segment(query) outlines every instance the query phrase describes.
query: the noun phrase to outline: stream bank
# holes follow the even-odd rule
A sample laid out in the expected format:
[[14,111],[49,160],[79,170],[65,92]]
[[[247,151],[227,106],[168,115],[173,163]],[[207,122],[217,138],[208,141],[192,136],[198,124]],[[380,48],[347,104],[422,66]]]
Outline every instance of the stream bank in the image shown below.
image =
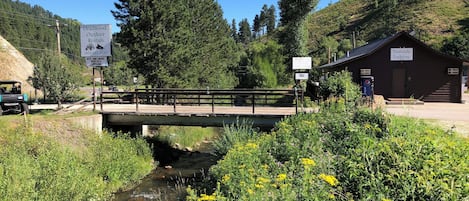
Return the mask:
[[157,168],[144,178],[139,185],[129,190],[122,192],[118,192],[114,194],[113,201],[128,201],[126,200],[140,201],[161,200],[168,201],[185,200],[186,188],[190,185],[202,185],[201,183],[207,176],[209,168],[217,163],[217,156],[211,153],[212,149],[212,145],[211,142],[203,142],[197,150],[189,151],[183,151],[172,147],[164,143],[156,141],[148,141],[153,148],[155,160],[160,162]]

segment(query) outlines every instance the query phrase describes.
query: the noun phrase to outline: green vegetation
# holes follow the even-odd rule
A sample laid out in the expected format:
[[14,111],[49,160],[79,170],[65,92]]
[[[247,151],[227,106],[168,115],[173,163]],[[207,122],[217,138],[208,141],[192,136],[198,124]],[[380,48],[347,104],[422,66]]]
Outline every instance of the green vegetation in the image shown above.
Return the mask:
[[[43,119],[36,116],[26,118],[22,116],[10,116],[0,118],[0,143],[2,147],[0,153],[0,200],[99,200],[108,199],[111,194],[124,186],[137,181],[150,172],[153,167],[151,152],[146,142],[142,139],[133,139],[123,134],[116,134],[104,133],[100,135],[87,131],[69,128],[64,128],[67,122],[51,117]],[[44,130],[54,130],[61,133],[43,133]],[[16,126],[20,124],[27,124],[24,126]],[[64,142],[64,137],[68,137]]]
[[[285,119],[277,124],[275,130],[266,136],[254,131],[245,125],[231,126],[224,135],[230,135],[221,138],[219,143],[231,148],[227,151],[218,146],[217,153],[227,153],[217,164],[210,169],[212,188],[199,190],[189,187],[187,200],[360,200],[463,200],[469,198],[469,163],[466,159],[466,154],[469,150],[469,142],[467,138],[461,138],[450,130],[444,130],[416,119],[392,116],[380,110],[357,107],[353,104],[347,104],[343,98],[335,97],[335,100],[322,103],[318,113],[300,114]],[[347,84],[353,85],[350,79]]]
[[217,88],[231,88],[235,86],[237,81],[233,71],[239,60],[239,49],[231,35],[230,28],[223,16],[223,12],[217,2],[209,0],[191,1],[172,1],[166,0],[137,2],[125,0],[120,0],[113,14],[120,23],[121,32],[117,34],[117,39],[128,51],[130,57],[128,65],[145,77],[145,83],[154,87],[202,88],[206,87]]
[[469,149],[469,141],[418,120],[399,117],[389,116],[378,110],[361,109],[345,112],[340,108],[345,107],[342,102],[334,105],[323,106],[320,113],[299,115],[286,119],[277,125],[276,130],[269,135],[263,135],[235,144],[218,164],[210,170],[220,187],[214,192],[206,191],[204,195],[197,196],[193,190],[189,189],[188,200],[204,199],[204,197],[216,196],[217,200],[264,200],[267,195],[269,200],[427,200],[465,200],[469,195],[469,187],[468,183],[469,163],[465,158],[465,154]]
[[184,148],[188,147],[193,148],[197,148],[197,147],[201,141],[213,139],[218,136],[219,130],[216,128],[211,127],[209,128],[197,127],[193,127],[181,126],[183,127],[175,126],[159,126],[156,132],[155,136],[159,141],[166,142],[170,145],[173,146],[177,145],[182,146],[178,148]]

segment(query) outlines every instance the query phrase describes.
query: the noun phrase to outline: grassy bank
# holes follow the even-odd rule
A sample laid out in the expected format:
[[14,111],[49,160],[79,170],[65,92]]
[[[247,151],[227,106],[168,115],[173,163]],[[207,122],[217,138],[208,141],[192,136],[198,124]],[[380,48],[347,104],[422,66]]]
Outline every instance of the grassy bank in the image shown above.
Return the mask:
[[125,135],[105,133],[99,135],[93,132],[80,129],[67,120],[66,117],[58,117],[43,115],[32,115],[28,117],[12,115],[0,117],[0,200],[107,200],[111,194],[127,184],[137,181],[150,172],[153,167],[152,157],[150,149],[143,139],[132,139]]
[[[469,140],[461,137],[449,130],[443,129],[415,119],[393,116],[378,110],[374,111],[367,109],[346,107],[341,101],[323,105],[319,113],[309,114],[301,114],[285,119],[277,125],[273,133],[253,135],[250,129],[240,129],[236,135],[238,140],[220,141],[230,148],[216,166],[211,168],[211,182],[218,185],[201,190],[188,189],[187,200],[377,200],[381,201],[396,200],[469,200],[469,162],[466,157],[469,150]],[[236,130],[231,129],[229,133],[233,134]]]

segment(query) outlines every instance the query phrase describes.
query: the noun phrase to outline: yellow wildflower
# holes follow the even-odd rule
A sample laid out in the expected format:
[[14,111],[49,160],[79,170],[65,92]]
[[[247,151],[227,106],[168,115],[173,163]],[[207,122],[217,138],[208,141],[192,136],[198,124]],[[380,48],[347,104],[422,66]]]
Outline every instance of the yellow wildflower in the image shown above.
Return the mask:
[[320,178],[329,184],[329,185],[334,186],[338,185],[339,182],[338,181],[335,177],[331,175],[321,174],[320,173],[319,178]]
[[270,180],[266,178],[261,177],[260,176],[257,180],[259,184],[268,183],[270,182]]
[[393,201],[391,199],[383,198],[382,201]]
[[227,174],[223,176],[222,179],[222,183],[225,183],[229,181],[230,180],[230,176],[231,175]]
[[264,185],[260,184],[255,184],[255,187],[260,189],[264,188]]
[[335,199],[335,195],[333,193],[329,193],[328,197],[330,198],[328,199]]
[[255,192],[251,189],[247,189],[248,194],[253,194]]
[[285,180],[287,176],[287,175],[282,173],[282,174],[277,175],[276,181],[281,182]]
[[248,143],[244,146],[247,148],[255,149],[259,146],[255,143]]
[[215,201],[216,199],[216,195],[214,194],[211,195],[201,194],[201,196],[198,200],[197,198],[197,201]]
[[309,158],[301,158],[301,163],[306,167],[312,167],[316,165],[314,160]]

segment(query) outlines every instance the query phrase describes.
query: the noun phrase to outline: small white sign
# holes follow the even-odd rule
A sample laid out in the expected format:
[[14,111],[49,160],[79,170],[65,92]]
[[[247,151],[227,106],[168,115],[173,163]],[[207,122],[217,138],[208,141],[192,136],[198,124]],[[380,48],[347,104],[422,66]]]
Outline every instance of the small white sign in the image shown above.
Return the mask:
[[391,48],[390,59],[392,61],[412,61],[413,59],[413,48]]
[[85,57],[86,63],[87,66],[90,67],[104,66],[108,66],[108,64],[107,57]]
[[111,24],[97,24],[95,25],[81,25],[80,28],[81,50],[81,57],[92,57],[111,56],[111,40],[112,36],[111,29]]
[[295,70],[308,70],[312,68],[312,58],[310,57],[293,57],[292,69]]
[[364,76],[367,75],[371,75],[371,69],[360,69],[360,75]]
[[309,74],[307,73],[295,73],[295,80],[308,80],[309,78]]
[[459,68],[448,68],[448,75],[459,75]]

